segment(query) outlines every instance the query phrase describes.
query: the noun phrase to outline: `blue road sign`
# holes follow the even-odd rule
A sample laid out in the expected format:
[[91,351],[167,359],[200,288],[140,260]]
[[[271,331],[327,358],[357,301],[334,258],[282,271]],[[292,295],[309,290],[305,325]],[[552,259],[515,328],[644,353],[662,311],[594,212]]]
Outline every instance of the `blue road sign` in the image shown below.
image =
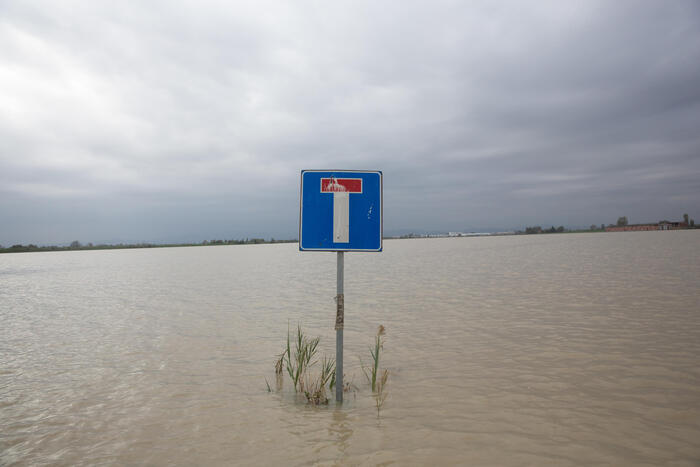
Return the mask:
[[299,248],[303,251],[382,251],[383,212],[382,201],[382,171],[356,171],[302,170],[301,178]]

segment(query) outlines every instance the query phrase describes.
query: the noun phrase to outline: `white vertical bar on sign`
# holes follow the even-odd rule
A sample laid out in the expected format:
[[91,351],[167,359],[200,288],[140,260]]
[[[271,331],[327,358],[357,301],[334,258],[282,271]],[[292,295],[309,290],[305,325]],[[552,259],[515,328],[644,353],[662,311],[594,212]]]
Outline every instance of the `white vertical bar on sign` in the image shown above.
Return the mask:
[[334,199],[333,222],[333,243],[349,243],[349,192],[334,192],[333,195]]

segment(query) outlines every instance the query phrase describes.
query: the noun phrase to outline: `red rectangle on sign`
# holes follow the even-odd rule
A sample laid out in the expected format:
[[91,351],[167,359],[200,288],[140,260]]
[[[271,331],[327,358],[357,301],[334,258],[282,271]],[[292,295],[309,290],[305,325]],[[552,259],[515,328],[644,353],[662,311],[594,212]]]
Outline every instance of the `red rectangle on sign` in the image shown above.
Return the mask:
[[339,192],[362,193],[362,178],[321,178],[321,192]]

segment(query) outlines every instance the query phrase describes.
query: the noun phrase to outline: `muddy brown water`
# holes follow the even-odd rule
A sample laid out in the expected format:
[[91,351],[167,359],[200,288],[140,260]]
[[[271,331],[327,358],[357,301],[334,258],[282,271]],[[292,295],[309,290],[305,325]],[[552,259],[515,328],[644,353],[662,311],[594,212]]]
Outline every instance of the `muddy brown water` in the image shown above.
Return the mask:
[[[346,254],[345,370],[358,389],[347,394],[343,406],[310,407],[295,397],[288,380],[281,392],[267,392],[265,377],[274,388],[273,360],[282,350],[288,326],[300,322],[308,333],[321,336],[321,352],[334,355],[335,254],[298,251],[294,244],[16,254],[0,255],[0,465],[560,465],[700,465],[700,231],[677,231],[403,240],[385,241],[385,252]],[[389,369],[388,398],[378,413],[361,371],[360,358],[367,362],[374,332],[380,323],[388,330],[381,366]]]

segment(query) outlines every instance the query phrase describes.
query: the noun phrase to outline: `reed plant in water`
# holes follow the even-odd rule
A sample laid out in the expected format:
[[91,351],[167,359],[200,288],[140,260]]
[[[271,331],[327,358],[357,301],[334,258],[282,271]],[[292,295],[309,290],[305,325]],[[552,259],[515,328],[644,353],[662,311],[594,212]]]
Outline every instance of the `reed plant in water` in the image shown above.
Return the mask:
[[379,415],[379,411],[383,404],[388,394],[385,390],[386,385],[388,378],[388,370],[384,369],[381,376],[377,382],[377,389],[374,395],[376,407]]
[[317,352],[320,337],[311,339],[303,333],[300,325],[298,325],[294,350],[294,354],[292,356],[291,341],[291,336],[288,328],[287,343],[285,352],[286,356],[286,369],[294,385],[295,392],[304,391],[304,381],[303,377],[307,370],[316,362],[313,360]]
[[328,400],[325,389],[327,384],[331,382],[330,390],[333,388],[333,384],[335,372],[335,360],[324,356],[321,364],[320,373],[315,378],[310,375],[310,373],[307,373],[304,389],[305,396],[308,402],[314,405],[327,404]]
[[377,377],[379,373],[379,369],[380,353],[383,349],[383,338],[385,335],[385,329],[383,325],[379,325],[375,339],[374,347],[370,347],[370,351],[372,359],[371,364],[369,368],[362,365],[362,369],[370,385],[373,393],[377,391]]
[[321,373],[320,378],[321,384],[325,386],[330,380],[331,384],[330,386],[331,390],[334,386],[335,376],[335,359],[330,359],[324,356],[321,365]]
[[370,385],[378,412],[386,399],[388,394],[385,390],[389,374],[387,369],[380,370],[379,365],[381,352],[383,349],[385,330],[384,325],[379,325],[375,339],[374,346],[369,348],[372,359],[369,368],[362,363],[362,370]]
[[[277,380],[277,390],[281,391],[284,369],[294,384],[294,391],[303,393],[309,403],[314,405],[327,404],[329,400],[326,394],[326,388],[333,390],[336,384],[335,377],[336,363],[334,359],[323,356],[317,373],[312,373],[311,368],[317,363],[316,356],[318,352],[320,337],[311,338],[303,333],[300,323],[294,335],[288,330],[285,348],[275,361],[275,373]],[[385,330],[384,326],[379,325],[375,338],[374,346],[369,348],[372,359],[371,365],[366,366],[362,363],[362,369],[371,387],[378,412],[387,397],[385,389],[389,374],[387,369],[380,370],[380,356],[383,349]],[[343,391],[355,393],[358,389],[351,380],[344,383]],[[266,378],[265,382],[268,392],[273,392]]]
[[286,348],[278,357],[275,363],[275,372],[276,386],[276,390],[279,391],[283,389],[283,379],[284,381],[283,372],[286,353]]

